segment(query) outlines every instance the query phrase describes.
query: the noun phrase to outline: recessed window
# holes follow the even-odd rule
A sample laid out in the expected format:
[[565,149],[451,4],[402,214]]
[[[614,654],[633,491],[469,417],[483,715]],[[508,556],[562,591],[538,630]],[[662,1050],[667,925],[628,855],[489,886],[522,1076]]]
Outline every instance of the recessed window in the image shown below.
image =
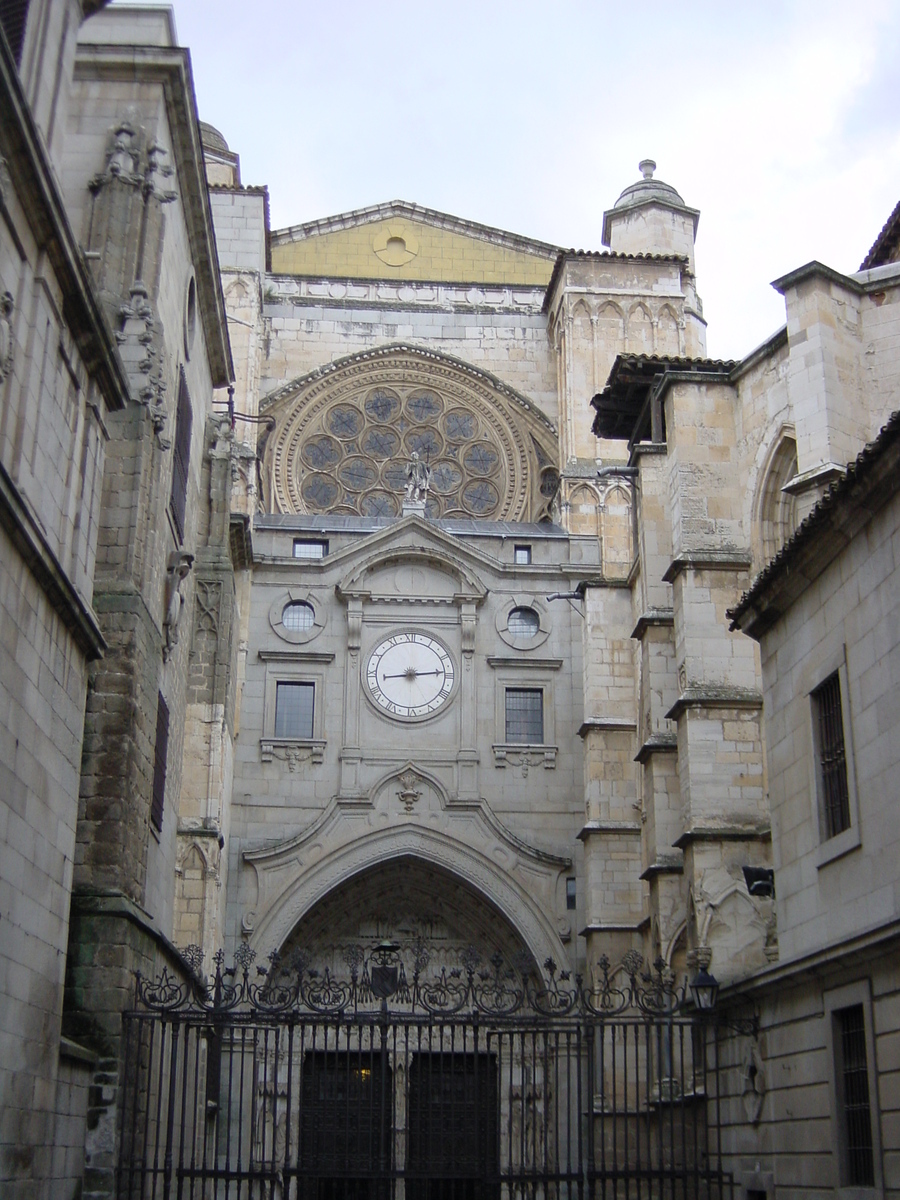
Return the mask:
[[293,557],[299,559],[321,559],[325,557],[328,547],[327,541],[312,539],[295,539],[293,543]]
[[523,689],[507,688],[505,696],[505,730],[507,743],[532,744],[543,745],[543,689]]
[[193,274],[189,281],[187,292],[185,308],[185,320],[184,339],[185,355],[189,360],[193,344],[196,330],[197,316],[196,285]]
[[170,511],[179,542],[183,541],[186,509],[192,426],[192,409],[183,370],[180,377],[176,412],[171,489],[170,496]]
[[532,550],[530,545],[516,545],[514,549],[514,561],[516,565],[529,565],[532,561]]
[[305,632],[313,627],[315,616],[313,607],[305,602],[298,601],[287,604],[282,613],[282,624],[285,629],[291,632]]
[[169,710],[164,697],[159,692],[158,699],[155,747],[154,754],[154,769],[152,785],[150,817],[151,823],[157,831],[161,831],[163,819],[167,765],[167,757],[169,730]]
[[276,686],[275,713],[275,738],[312,739],[315,684],[300,682],[278,682]]
[[866,1043],[865,1015],[862,1003],[834,1011],[835,1033],[836,1079],[843,1148],[843,1184],[851,1186],[874,1187],[874,1156]]
[[527,607],[519,607],[513,609],[509,614],[507,621],[507,628],[510,635],[517,638],[529,639],[535,637],[540,629],[540,618],[535,610]]
[[850,828],[850,807],[839,672],[835,672],[812,693],[815,725],[818,785],[825,835],[829,840]]
[[567,910],[571,911],[576,909],[576,899],[577,895],[576,888],[576,880],[573,876],[566,879],[566,906]]

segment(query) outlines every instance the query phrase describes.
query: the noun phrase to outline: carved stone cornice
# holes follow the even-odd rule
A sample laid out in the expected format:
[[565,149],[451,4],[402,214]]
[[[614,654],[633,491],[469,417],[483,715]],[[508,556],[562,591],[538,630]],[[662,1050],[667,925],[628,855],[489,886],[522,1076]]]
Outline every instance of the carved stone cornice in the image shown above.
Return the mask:
[[544,769],[556,769],[558,746],[537,744],[497,743],[492,746],[495,766],[501,768],[509,766],[519,767],[524,778],[527,778],[529,769],[533,767],[543,766]]
[[326,743],[325,739],[302,739],[266,738],[260,740],[260,756],[263,764],[276,760],[286,762],[290,771],[296,771],[305,761],[317,765],[323,762]]
[[763,704],[762,694],[754,690],[735,686],[708,684],[692,684],[684,690],[675,703],[665,715],[667,719],[676,720],[688,709],[728,710],[733,709],[760,710]]
[[663,582],[672,583],[684,571],[714,570],[718,571],[745,572],[749,571],[752,564],[750,552],[737,549],[714,549],[686,550],[673,559],[663,576]]

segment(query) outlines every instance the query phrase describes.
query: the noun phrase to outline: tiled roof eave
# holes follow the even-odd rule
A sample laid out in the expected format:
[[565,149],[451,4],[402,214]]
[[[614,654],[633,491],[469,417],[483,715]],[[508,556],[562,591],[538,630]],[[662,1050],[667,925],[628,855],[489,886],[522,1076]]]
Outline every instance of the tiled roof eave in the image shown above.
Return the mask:
[[886,260],[882,258],[882,254],[888,247],[893,239],[900,241],[900,202],[898,202],[860,266],[859,271],[868,270],[883,264]]

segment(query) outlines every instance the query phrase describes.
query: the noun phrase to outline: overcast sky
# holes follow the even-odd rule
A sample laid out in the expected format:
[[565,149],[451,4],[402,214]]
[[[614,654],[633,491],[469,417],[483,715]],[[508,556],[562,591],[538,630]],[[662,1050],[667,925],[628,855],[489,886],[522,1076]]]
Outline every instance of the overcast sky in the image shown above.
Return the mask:
[[783,302],[769,281],[815,257],[840,271],[855,271],[900,196],[900,4],[893,0],[792,3],[656,3],[496,0],[378,4],[376,0],[174,0],[179,41],[191,49],[200,116],[218,128],[241,158],[243,183],[269,185],[273,229],[397,198],[568,247],[601,249],[602,213],[639,174],[636,163],[645,156],[658,161],[657,176],[676,187],[688,205],[701,210],[697,247],[698,286],[709,324],[708,349],[713,357],[742,357],[783,323]]

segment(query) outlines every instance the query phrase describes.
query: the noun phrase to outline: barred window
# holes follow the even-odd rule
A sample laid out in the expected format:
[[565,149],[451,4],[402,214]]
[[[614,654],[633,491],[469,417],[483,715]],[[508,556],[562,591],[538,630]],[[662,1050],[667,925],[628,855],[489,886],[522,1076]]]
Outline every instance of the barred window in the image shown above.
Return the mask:
[[164,807],[169,729],[169,711],[165,700],[160,692],[158,699],[154,763],[150,816],[151,823],[157,831],[161,831]]
[[328,543],[323,540],[295,539],[293,543],[293,557],[300,559],[319,559],[324,558],[327,553]]
[[313,733],[314,691],[316,686],[312,683],[290,682],[279,682],[276,686],[275,715],[275,738],[287,738],[312,739]]
[[817,739],[817,762],[820,800],[823,812],[826,837],[832,838],[850,828],[850,807],[839,672],[835,672],[812,693]]
[[192,425],[192,410],[186,382],[182,371],[179,384],[174,442],[172,480],[170,502],[170,510],[179,541],[183,540],[188,482]]
[[530,545],[523,544],[514,546],[514,561],[516,565],[529,565],[532,561],[532,549]]
[[541,689],[519,689],[507,688],[505,696],[505,711],[506,743],[542,744],[544,739],[543,726],[543,693]]
[[836,1070],[843,1141],[845,1184],[852,1186],[874,1186],[874,1159],[866,1045],[865,1020],[863,1005],[859,1004],[835,1011],[837,1061]]
[[315,620],[315,614],[312,606],[306,602],[298,601],[287,604],[283,610],[282,617],[282,624],[285,629],[291,632],[305,632],[312,628]]
[[507,621],[507,630],[511,636],[526,639],[534,638],[540,631],[540,618],[534,609],[526,607],[517,607],[510,612]]

